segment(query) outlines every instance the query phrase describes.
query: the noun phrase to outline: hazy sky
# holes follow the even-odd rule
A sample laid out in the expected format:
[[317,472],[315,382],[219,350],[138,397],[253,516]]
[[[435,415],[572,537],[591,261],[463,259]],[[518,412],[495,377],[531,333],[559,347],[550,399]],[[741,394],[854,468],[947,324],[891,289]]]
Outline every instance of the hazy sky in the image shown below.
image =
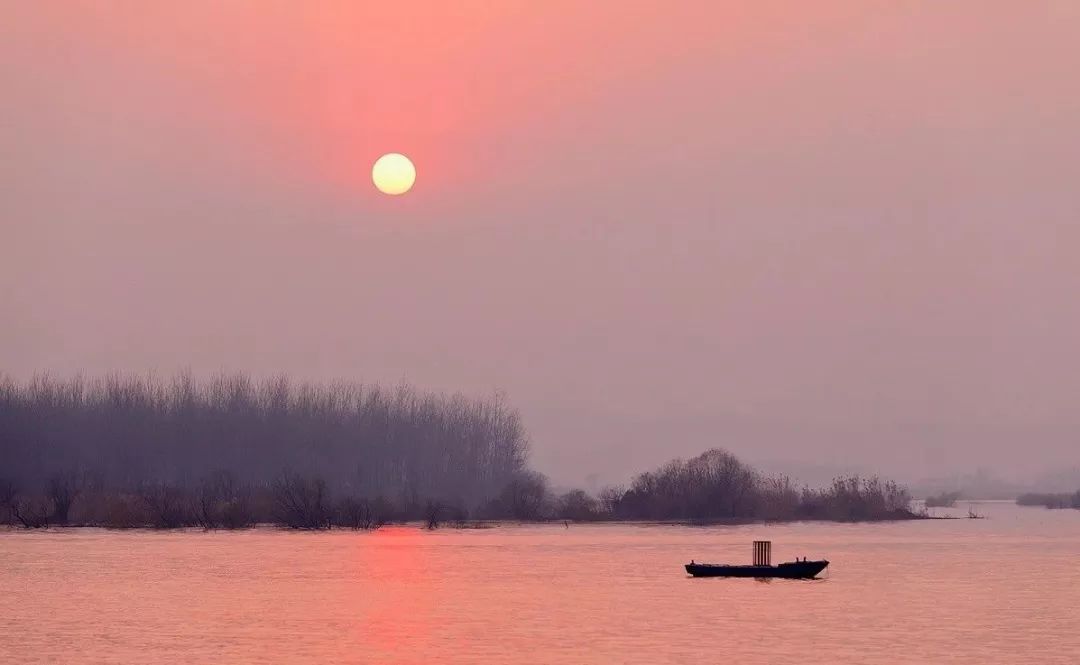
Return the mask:
[[[0,370],[21,379],[39,372],[226,370],[391,382],[478,394],[503,389],[527,418],[537,466],[559,482],[613,481],[670,457],[721,445],[752,461],[863,467],[910,479],[983,465],[1019,475],[1080,463],[1080,3],[1075,0],[636,2],[27,2],[0,0]],[[370,184],[370,163],[390,150],[412,156],[419,173],[416,188],[403,198],[380,196]]]

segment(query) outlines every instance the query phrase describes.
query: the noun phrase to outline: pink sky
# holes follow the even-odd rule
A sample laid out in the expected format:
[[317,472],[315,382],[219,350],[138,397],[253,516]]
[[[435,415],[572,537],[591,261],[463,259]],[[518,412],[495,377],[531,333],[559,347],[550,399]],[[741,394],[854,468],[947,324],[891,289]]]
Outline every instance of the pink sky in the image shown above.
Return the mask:
[[[667,458],[720,444],[751,460],[860,466],[912,478],[982,465],[1020,474],[1077,462],[1080,439],[1080,189],[1080,5],[1074,2],[853,2],[545,3],[270,3],[16,3],[0,4],[0,369],[20,379],[38,372],[229,370],[394,382],[475,393],[501,389],[520,407],[533,434],[535,462],[560,482],[577,482],[593,472],[610,482]],[[403,198],[380,197],[370,185],[369,164],[388,150],[409,153],[420,172],[415,190]]]

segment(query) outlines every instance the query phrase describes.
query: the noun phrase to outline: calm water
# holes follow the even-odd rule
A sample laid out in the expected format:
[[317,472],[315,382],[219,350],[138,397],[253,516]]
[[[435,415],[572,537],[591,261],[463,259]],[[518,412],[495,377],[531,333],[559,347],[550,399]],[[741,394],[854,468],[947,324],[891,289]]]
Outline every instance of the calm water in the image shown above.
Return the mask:
[[[392,528],[373,533],[308,534],[261,530],[238,533],[170,533],[81,530],[0,533],[0,663],[366,663],[375,662],[674,663],[731,660],[736,663],[1080,663],[1080,513],[985,503],[975,508],[990,519],[867,525],[802,524],[703,528],[667,526],[507,526],[484,530]],[[754,538],[774,540],[774,560],[806,555],[832,560],[826,579],[818,581],[761,581],[687,578],[680,567],[688,559],[747,562]]]

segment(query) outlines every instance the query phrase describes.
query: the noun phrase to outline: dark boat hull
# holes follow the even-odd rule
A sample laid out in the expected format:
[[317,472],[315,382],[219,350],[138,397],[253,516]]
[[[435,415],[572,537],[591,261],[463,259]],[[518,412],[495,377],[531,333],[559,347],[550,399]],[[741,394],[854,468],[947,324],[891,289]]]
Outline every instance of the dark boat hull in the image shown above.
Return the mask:
[[810,579],[815,577],[819,574],[828,566],[829,562],[825,560],[819,561],[804,561],[783,563],[776,566],[750,566],[710,564],[699,564],[693,563],[684,565],[687,573],[695,577],[769,578],[802,579]]

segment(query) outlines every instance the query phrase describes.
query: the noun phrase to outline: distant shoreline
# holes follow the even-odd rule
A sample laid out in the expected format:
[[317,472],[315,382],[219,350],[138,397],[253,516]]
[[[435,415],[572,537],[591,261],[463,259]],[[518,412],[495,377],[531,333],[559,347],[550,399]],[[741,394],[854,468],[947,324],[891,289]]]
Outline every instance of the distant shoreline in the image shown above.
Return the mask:
[[14,524],[0,525],[0,533],[38,533],[96,529],[115,532],[206,533],[217,533],[263,531],[277,531],[290,533],[375,532],[382,529],[411,528],[422,531],[452,531],[487,530],[508,527],[535,526],[565,527],[596,526],[672,526],[695,527],[768,525],[793,524],[797,523],[842,524],[892,523],[931,520],[960,520],[969,518],[956,516],[934,516],[926,514],[913,513],[906,516],[851,520],[813,519],[785,519],[781,520],[743,519],[675,520],[607,519],[582,521],[562,520],[473,520],[457,523],[445,523],[433,528],[428,526],[423,520],[412,520],[401,522],[389,522],[376,527],[364,528],[337,527],[313,529],[299,529],[269,522],[255,524],[237,528],[204,528],[196,526],[162,527],[148,524],[144,525],[117,526],[91,523],[54,525],[29,530]]
[[578,488],[556,494],[545,476],[529,467],[529,437],[519,414],[499,393],[483,399],[358,383],[311,384],[294,382],[284,375],[259,382],[243,374],[217,376],[201,381],[184,372],[169,379],[118,375],[60,380],[44,376],[20,384],[0,376],[0,510],[0,522],[36,529],[53,525],[88,524],[110,527],[238,529],[269,522],[294,529],[364,529],[417,520],[434,527],[483,520],[604,522],[642,521],[695,525],[807,521],[874,522],[920,519],[906,487],[882,477],[840,476],[824,487],[813,488],[755,469],[724,449],[713,448],[689,459],[676,459],[634,476],[627,484],[604,487],[594,494]]

